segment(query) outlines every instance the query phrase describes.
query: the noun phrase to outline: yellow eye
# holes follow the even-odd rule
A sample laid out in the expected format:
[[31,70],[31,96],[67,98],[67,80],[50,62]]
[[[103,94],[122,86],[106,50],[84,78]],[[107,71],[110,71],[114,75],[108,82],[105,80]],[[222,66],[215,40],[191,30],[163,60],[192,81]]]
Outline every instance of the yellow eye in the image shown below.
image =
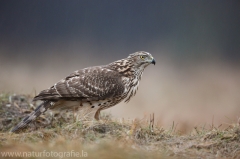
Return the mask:
[[144,56],[140,56],[140,57],[143,61],[145,57]]

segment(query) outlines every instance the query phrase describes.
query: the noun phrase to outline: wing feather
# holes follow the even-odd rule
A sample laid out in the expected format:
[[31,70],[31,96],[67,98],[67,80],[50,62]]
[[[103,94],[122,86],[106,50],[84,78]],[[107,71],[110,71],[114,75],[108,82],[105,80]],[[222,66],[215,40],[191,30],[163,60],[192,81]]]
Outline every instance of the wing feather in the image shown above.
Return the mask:
[[37,95],[34,99],[35,100],[57,100],[61,99],[70,100],[100,100],[117,96],[121,95],[124,91],[124,84],[123,84],[121,75],[117,72],[103,67],[89,67],[91,68],[87,68],[77,71],[76,71],[71,74],[64,79],[63,79],[58,82],[53,86],[48,89],[44,90]]

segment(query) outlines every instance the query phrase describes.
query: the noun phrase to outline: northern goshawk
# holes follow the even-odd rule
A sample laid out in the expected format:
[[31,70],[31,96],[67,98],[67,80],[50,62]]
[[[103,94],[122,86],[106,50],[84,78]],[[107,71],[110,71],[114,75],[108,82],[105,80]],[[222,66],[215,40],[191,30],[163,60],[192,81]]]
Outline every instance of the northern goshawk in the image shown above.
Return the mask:
[[12,129],[11,132],[15,132],[23,128],[43,113],[49,109],[56,109],[60,110],[67,109],[82,109],[82,108],[90,110],[96,120],[99,120],[100,111],[111,107],[117,104],[122,101],[128,102],[136,93],[142,74],[144,70],[150,63],[155,65],[155,61],[153,57],[149,52],[140,51],[129,55],[127,58],[116,61],[111,63],[107,65],[90,67],[75,71],[71,74],[65,78],[56,83],[48,89],[41,91],[38,95],[34,97],[33,101],[39,100],[43,101],[39,106]]

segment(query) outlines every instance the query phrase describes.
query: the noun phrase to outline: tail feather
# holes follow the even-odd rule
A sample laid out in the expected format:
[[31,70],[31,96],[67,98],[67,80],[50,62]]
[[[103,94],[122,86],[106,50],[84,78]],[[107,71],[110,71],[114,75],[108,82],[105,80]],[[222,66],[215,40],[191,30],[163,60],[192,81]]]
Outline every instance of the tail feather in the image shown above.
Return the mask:
[[19,123],[10,131],[12,132],[16,132],[22,129],[28,125],[28,124],[34,120],[43,113],[51,106],[51,102],[49,101],[45,101],[39,105],[36,109],[27,116]]

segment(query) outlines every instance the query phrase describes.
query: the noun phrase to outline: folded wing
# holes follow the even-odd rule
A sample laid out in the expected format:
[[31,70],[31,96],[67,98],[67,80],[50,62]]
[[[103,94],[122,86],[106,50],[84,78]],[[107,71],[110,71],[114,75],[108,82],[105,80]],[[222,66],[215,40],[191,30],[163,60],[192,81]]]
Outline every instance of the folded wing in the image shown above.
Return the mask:
[[65,78],[56,83],[56,84],[48,89],[44,90],[37,95],[34,99],[34,101],[37,100],[50,100],[54,101],[62,99],[69,100],[100,100],[108,98],[115,97],[121,95],[124,91],[124,86],[121,75],[119,73],[104,67],[89,67],[91,68],[87,68],[80,70],[76,71]]

